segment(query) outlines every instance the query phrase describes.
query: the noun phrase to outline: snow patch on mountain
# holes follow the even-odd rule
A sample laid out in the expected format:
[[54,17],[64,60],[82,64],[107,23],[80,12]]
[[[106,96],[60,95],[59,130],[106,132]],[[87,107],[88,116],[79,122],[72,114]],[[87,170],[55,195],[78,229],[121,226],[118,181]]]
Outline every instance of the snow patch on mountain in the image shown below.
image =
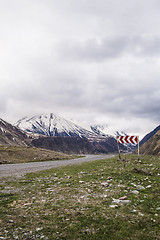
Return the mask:
[[98,133],[105,136],[108,135],[106,136],[111,136],[115,138],[116,138],[116,136],[124,135],[128,135],[122,131],[115,131],[115,129],[113,130],[110,126],[109,128],[108,124],[97,124],[95,125],[91,125],[90,128],[93,132]]
[[92,138],[97,137],[97,134],[87,130],[61,117],[56,114],[51,113],[49,114],[44,114],[36,116],[30,118],[26,117],[19,120],[15,125],[20,128],[28,132],[36,133],[48,136],[76,136],[88,138]]

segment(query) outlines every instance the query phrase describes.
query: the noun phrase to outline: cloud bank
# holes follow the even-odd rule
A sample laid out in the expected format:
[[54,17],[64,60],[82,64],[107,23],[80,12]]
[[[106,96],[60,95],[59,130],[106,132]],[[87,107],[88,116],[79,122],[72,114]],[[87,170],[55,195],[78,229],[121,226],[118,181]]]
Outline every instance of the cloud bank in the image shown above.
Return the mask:
[[65,117],[98,123],[108,123],[121,130],[125,130],[129,133],[143,134],[159,124],[160,114],[160,32],[159,28],[160,18],[159,14],[160,4],[157,0],[128,1],[122,0],[102,0],[98,1],[58,0],[32,0],[1,0],[0,5],[0,27],[1,31],[0,48],[0,80],[1,84],[0,93],[0,116],[12,122],[25,115],[54,111]]

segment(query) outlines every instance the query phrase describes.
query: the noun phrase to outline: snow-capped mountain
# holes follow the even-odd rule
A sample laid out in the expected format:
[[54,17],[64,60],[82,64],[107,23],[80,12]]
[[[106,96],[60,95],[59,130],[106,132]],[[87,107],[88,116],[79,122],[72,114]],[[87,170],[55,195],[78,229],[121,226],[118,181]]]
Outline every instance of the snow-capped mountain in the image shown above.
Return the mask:
[[[90,126],[91,130],[96,133],[99,134],[100,134],[105,137],[107,136],[109,138],[115,138],[116,140],[116,136],[127,136],[127,134],[125,132],[121,131],[117,131],[113,130],[112,132],[111,128],[110,130],[107,124],[101,125],[103,124],[100,124],[96,125]],[[125,146],[127,150],[127,151],[131,151],[136,147],[131,144],[123,144],[123,146]]]
[[117,131],[110,129],[108,125],[106,124],[98,124],[96,125],[91,125],[90,128],[92,131],[98,134],[100,134],[104,136],[111,136],[116,138],[116,136],[124,135],[128,135],[122,131]]
[[[105,134],[95,127],[92,127],[90,131],[76,124],[61,117],[56,114],[51,113],[49,114],[44,114],[36,116],[30,117],[31,118],[26,117],[18,121],[15,125],[25,131],[34,134],[41,134],[35,138],[32,143],[35,147],[39,147],[57,151],[74,152],[80,153],[84,152],[89,153],[100,153],[117,152],[117,143],[115,137],[111,136],[112,135]],[[123,150],[126,150],[126,147],[121,146]]]
[[19,120],[15,125],[21,129],[28,132],[45,135],[48,136],[75,136],[89,138],[94,138],[98,136],[98,134],[94,132],[90,131],[87,130],[61,117],[56,114],[51,113],[49,114],[44,114],[36,116],[34,116],[30,118],[26,117]]

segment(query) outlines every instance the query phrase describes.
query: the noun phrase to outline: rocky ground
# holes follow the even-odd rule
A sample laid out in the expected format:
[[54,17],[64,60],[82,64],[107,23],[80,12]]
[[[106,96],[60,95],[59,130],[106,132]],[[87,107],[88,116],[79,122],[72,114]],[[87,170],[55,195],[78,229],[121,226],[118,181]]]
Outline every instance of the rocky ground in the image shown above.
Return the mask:
[[160,175],[159,158],[150,156],[144,157],[138,162],[135,156],[124,156],[124,161],[117,161],[117,158],[85,163],[77,165],[61,167],[37,173],[28,174],[20,178],[3,178],[0,185],[0,226],[0,239],[30,239],[34,240],[39,239],[76,239],[100,239],[119,240],[123,239],[136,240],[138,239],[143,240],[156,240],[160,239]]

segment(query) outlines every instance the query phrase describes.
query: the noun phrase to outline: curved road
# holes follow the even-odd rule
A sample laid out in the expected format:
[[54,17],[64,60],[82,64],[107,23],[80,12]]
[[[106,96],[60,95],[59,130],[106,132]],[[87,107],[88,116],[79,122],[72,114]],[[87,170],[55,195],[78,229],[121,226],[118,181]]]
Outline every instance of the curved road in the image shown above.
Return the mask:
[[103,154],[101,155],[88,155],[82,158],[78,158],[69,160],[48,161],[44,162],[34,162],[28,163],[10,164],[4,164],[0,165],[0,179],[1,177],[14,176],[20,176],[26,174],[24,173],[33,172],[44,170],[61,166],[71,165],[86,162],[97,160],[100,160],[114,157],[116,155],[109,155]]

